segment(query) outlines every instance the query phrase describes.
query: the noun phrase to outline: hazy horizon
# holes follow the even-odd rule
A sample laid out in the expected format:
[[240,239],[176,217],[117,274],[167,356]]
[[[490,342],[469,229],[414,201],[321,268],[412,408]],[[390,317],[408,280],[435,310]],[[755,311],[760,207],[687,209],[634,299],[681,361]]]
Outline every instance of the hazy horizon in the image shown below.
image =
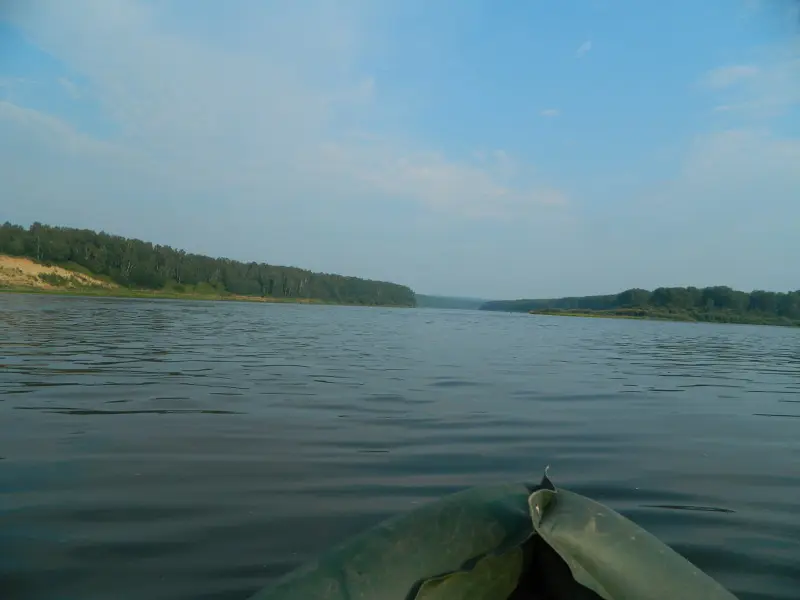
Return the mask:
[[609,294],[632,288],[726,285],[742,291],[800,289],[794,256],[800,255],[800,168],[800,45],[797,3],[788,1],[710,0],[702,4],[679,0],[668,6],[631,0],[575,0],[558,3],[493,3],[475,0],[387,3],[323,0],[218,3],[207,0],[74,0],[11,0],[0,5],[0,177],[5,185],[0,220],[27,226],[32,222],[108,231],[198,253],[401,283],[422,294],[492,300]]

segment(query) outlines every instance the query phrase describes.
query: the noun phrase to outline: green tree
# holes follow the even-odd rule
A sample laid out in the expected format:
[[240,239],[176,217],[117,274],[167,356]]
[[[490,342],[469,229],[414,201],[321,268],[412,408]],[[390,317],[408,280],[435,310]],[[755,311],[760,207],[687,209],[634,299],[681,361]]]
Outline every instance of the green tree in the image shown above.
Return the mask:
[[245,263],[228,259],[192,254],[166,246],[89,230],[47,226],[37,222],[27,229],[8,223],[0,226],[0,253],[28,257],[38,261],[81,267],[93,273],[106,276],[123,286],[148,289],[159,289],[173,284],[183,286],[203,286],[238,295],[307,299],[369,305],[415,306],[415,295],[409,287],[398,284],[313,272],[291,267],[283,267],[253,262]]

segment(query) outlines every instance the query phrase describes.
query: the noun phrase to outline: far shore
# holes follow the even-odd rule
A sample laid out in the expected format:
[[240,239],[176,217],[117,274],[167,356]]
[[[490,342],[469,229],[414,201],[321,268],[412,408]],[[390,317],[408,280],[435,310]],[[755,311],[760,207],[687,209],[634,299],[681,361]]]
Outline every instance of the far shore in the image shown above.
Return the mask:
[[336,306],[388,308],[408,308],[403,306],[389,305],[378,305],[352,304],[341,302],[333,302],[312,298],[282,298],[238,295],[232,294],[204,294],[188,292],[182,293],[159,290],[151,290],[131,289],[122,287],[110,288],[51,288],[29,287],[0,287],[0,294],[41,295],[102,298],[174,300],[185,301],[236,302]]
[[762,317],[757,315],[751,318],[744,315],[716,312],[691,314],[687,312],[678,313],[662,312],[631,308],[631,309],[600,310],[556,309],[541,309],[528,311],[529,314],[543,316],[591,318],[683,322],[696,323],[720,323],[750,325],[759,325],[793,327],[800,327],[800,322],[785,319]]
[[233,301],[275,303],[308,304],[329,304],[321,300],[302,298],[280,298],[245,296],[229,294],[204,294],[188,292],[182,293],[159,290],[149,290],[131,289],[122,287],[110,288],[51,287],[51,288],[16,286],[18,287],[0,287],[0,293],[69,296],[96,297],[157,299],[210,301]]
[[309,304],[322,305],[394,307],[395,305],[358,304],[310,298],[255,296],[240,295],[214,289],[209,286],[202,290],[190,289],[179,290],[167,288],[161,289],[144,289],[121,286],[108,278],[84,271],[77,271],[63,266],[41,263],[25,257],[0,255],[0,293],[95,297],[152,299],[202,301],[232,301],[283,304]]

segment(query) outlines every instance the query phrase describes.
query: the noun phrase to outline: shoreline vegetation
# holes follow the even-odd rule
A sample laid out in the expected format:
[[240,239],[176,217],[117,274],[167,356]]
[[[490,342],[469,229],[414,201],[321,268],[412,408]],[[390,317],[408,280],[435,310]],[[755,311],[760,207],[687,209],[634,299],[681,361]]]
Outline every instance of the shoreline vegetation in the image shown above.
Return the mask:
[[479,308],[490,311],[521,312],[537,315],[695,322],[725,323],[800,327],[800,291],[782,293],[757,290],[749,293],[734,290],[724,285],[704,288],[689,287],[659,288],[654,290],[632,289],[613,295],[607,295],[545,299],[528,299],[486,302]]
[[275,303],[326,304],[361,306],[413,307],[417,304],[415,294],[409,287],[397,284],[253,262],[244,262],[189,253],[166,246],[89,230],[49,226],[35,223],[28,229],[5,222],[0,228],[0,292],[72,295],[104,297],[239,301]]
[[304,304],[350,306],[367,306],[363,304],[348,304],[340,302],[333,302],[310,298],[276,298],[238,295],[225,293],[208,293],[186,292],[180,293],[161,290],[132,289],[123,287],[109,288],[102,288],[82,286],[42,287],[6,286],[0,283],[0,293],[28,295],[50,295],[126,299],[146,299],[196,301],[228,301],[279,304]]

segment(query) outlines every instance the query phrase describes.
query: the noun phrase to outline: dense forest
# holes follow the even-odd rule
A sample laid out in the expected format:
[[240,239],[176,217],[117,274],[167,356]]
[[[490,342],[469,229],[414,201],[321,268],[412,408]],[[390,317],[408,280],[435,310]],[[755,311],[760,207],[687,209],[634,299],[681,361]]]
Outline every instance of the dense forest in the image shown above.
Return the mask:
[[34,224],[29,229],[6,223],[0,227],[0,254],[27,257],[42,263],[52,264],[105,277],[119,285],[131,288],[177,292],[214,293],[271,298],[310,299],[336,303],[366,305],[415,306],[415,296],[410,288],[396,284],[328,274],[315,273],[297,268],[276,266],[253,262],[247,263],[189,253],[166,246],[94,231]]
[[416,294],[417,307],[422,308],[456,309],[471,310],[479,309],[485,302],[485,300],[470,298]]
[[781,293],[757,290],[749,293],[735,290],[725,286],[705,287],[707,288],[684,287],[658,288],[652,291],[640,289],[630,289],[618,294],[550,299],[526,299],[506,301],[491,301],[482,305],[481,310],[578,314],[608,314],[621,316],[663,318],[667,319],[747,323],[800,324],[800,291]]

